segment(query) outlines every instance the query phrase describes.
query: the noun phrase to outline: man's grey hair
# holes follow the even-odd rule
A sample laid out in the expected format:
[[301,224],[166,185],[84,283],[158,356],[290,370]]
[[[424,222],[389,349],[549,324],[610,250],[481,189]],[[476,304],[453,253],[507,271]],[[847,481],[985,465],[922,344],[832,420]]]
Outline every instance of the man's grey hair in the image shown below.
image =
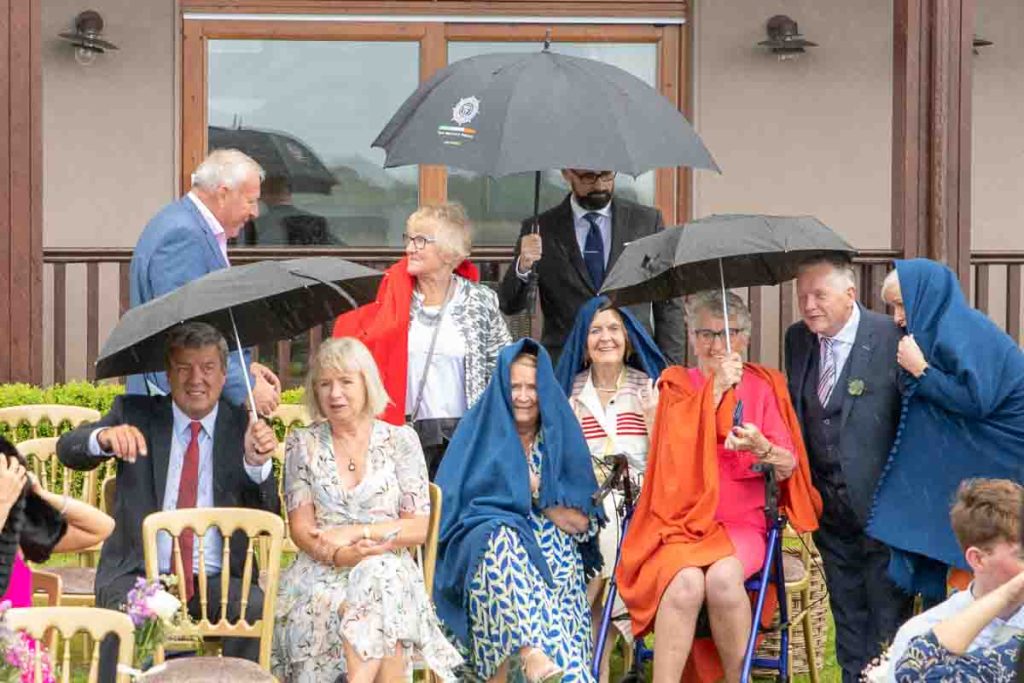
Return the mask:
[[171,358],[174,351],[181,348],[194,349],[209,346],[214,346],[218,347],[222,368],[226,373],[228,365],[228,348],[226,340],[218,330],[209,324],[200,322],[186,322],[171,329],[167,336],[165,355],[165,366],[169,371],[171,367]]
[[211,152],[198,167],[192,175],[192,187],[212,192],[221,186],[234,190],[247,179],[254,176],[261,182],[265,179],[265,173],[262,167],[253,159],[237,149],[218,149]]
[[856,275],[852,261],[849,257],[837,255],[820,255],[809,258],[801,263],[798,269],[798,275],[807,269],[815,266],[824,265],[828,265],[832,268],[834,277],[841,283],[843,290],[847,287],[857,288],[857,284]]
[[[721,289],[700,291],[687,297],[684,304],[687,329],[691,331],[696,329],[701,312],[706,312],[716,319],[723,319],[723,302]],[[739,328],[746,332],[750,331],[752,323],[750,310],[741,298],[736,294],[730,291],[726,296],[730,318],[735,320]],[[723,321],[728,325],[728,321]]]

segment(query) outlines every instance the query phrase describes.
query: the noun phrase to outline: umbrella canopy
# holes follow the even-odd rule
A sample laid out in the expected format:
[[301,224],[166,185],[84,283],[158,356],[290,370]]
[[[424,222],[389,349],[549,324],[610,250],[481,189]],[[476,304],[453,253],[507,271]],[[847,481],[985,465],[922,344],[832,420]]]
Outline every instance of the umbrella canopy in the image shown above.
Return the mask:
[[244,128],[233,129],[214,126],[208,126],[208,145],[211,150],[219,148],[235,148],[255,159],[263,168],[267,177],[281,177],[287,179],[293,192],[329,194],[338,181],[317,155],[307,144],[286,133],[268,130]]
[[843,254],[851,257],[855,249],[832,230],[812,216],[714,215],[684,225],[670,228],[628,244],[606,277],[602,292],[619,305],[662,300],[708,289],[776,284],[794,278],[800,263],[813,256]]
[[407,99],[372,144],[386,150],[385,167],[413,164],[441,164],[496,177],[519,172],[564,168],[611,170],[636,175],[656,167],[688,166],[718,170],[706,147],[677,108],[647,83],[621,69],[599,61],[563,55],[546,49],[532,53],[492,53],[460,60],[438,72]]
[[333,256],[283,261],[266,261],[214,271],[165,295],[126,312],[106,341],[96,364],[96,378],[111,377],[164,369],[166,334],[173,327],[188,320],[210,323],[223,334],[232,348],[272,342],[293,337],[350,309],[373,300],[383,273]]

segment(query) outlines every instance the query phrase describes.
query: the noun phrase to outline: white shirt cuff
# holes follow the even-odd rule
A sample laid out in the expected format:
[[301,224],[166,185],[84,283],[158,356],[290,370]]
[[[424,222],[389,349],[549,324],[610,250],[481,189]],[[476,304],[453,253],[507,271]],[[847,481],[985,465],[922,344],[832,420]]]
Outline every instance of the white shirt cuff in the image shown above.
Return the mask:
[[106,428],[102,427],[93,430],[90,434],[88,442],[88,451],[89,455],[97,457],[108,457],[113,455],[113,452],[103,450],[98,441],[98,434]]
[[520,260],[517,256],[514,266],[515,272],[517,277],[524,282],[528,282],[530,278],[531,272],[529,271],[523,272],[520,268]]
[[260,466],[253,466],[243,461],[244,467],[247,474],[254,483],[261,484],[265,481],[270,474],[272,470],[273,463],[272,458]]

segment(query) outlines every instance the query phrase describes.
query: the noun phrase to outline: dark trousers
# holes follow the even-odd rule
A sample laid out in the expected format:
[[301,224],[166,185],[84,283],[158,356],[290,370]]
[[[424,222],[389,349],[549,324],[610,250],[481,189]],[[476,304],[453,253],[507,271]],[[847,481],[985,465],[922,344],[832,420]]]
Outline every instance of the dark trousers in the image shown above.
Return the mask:
[[888,577],[889,550],[887,546],[865,535],[863,531],[845,525],[841,530],[824,526],[814,534],[814,540],[821,554],[836,632],[836,656],[841,669],[843,683],[857,683],[862,669],[890,643],[899,627],[912,615],[913,597],[902,592]]
[[[96,606],[119,610],[127,602],[127,594],[134,586],[138,575],[126,575],[99,589],[96,596]],[[102,641],[100,653],[99,682],[104,683],[115,683],[118,640],[115,636],[108,636]],[[224,638],[223,643],[223,655],[257,661],[259,656],[259,638]],[[220,575],[208,575],[207,618],[211,621],[219,620],[221,594]],[[241,578],[232,576],[229,580],[227,614],[228,620],[233,622],[239,618],[240,606]],[[264,594],[253,580],[246,611],[246,619],[250,623],[262,617]],[[189,614],[195,619],[200,618],[200,602],[197,582],[195,593],[188,604]]]

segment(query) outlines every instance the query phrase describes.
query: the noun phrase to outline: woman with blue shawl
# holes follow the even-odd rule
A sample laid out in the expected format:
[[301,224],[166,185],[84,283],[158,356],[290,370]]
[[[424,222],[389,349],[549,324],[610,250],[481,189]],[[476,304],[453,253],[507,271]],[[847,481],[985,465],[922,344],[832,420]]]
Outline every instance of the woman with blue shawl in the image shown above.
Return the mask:
[[[610,472],[604,458],[614,454],[625,454],[628,464],[628,475],[636,492],[640,491],[642,475],[646,469],[649,446],[658,399],[655,383],[667,363],[650,335],[628,309],[614,307],[608,297],[592,298],[582,307],[566,340],[555,373],[583,430],[590,452],[603,476]],[[617,512],[622,502],[622,493],[614,492],[604,499],[604,512],[612,522],[605,526],[599,537],[600,550],[604,559],[602,573],[589,583],[588,592],[594,632],[598,632],[601,617],[604,588],[613,571],[621,534]],[[600,681],[608,680],[608,664],[613,647],[607,642],[601,667]],[[613,621],[628,643],[632,641],[628,619]],[[619,617],[627,613],[622,599],[617,597],[614,616]]]
[[603,515],[591,498],[598,488],[586,442],[565,397],[555,379],[548,353],[536,342],[528,338],[506,347],[499,355],[496,371],[479,402],[462,418],[435,478],[443,497],[434,599],[439,616],[465,650],[468,672],[462,679],[497,681],[507,680],[592,682],[588,669],[591,652],[591,632],[584,579],[601,566],[595,535]]
[[882,298],[894,308],[894,321],[909,333],[900,342],[896,359],[904,372],[904,397],[900,426],[876,494],[868,533],[891,547],[890,575],[907,592],[920,592],[928,600],[945,598],[947,569],[951,566],[967,569],[948,520],[947,509],[961,480],[976,477],[1021,481],[1024,474],[1024,357],[1016,343],[987,317],[967,304],[955,274],[943,265],[926,259],[901,260],[883,282]]

